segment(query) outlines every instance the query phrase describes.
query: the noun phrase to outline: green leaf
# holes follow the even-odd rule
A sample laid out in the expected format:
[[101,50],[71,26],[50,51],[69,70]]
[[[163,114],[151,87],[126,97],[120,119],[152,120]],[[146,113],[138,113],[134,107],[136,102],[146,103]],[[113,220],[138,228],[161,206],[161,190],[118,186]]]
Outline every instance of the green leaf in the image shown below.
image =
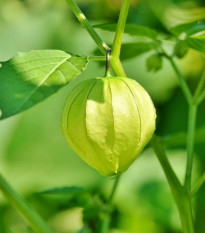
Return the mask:
[[146,63],[147,70],[150,71],[156,72],[160,70],[162,67],[162,58],[161,56],[157,54],[155,54],[151,55],[151,56],[147,58]]
[[[151,29],[151,28],[139,25],[130,24],[126,24],[124,32],[132,36],[140,36],[147,37],[151,39],[156,40],[158,33],[156,30]],[[117,24],[101,24],[99,25],[95,25],[94,27],[102,30],[114,32],[116,31]]]
[[196,33],[205,32],[205,23],[198,23],[195,21],[187,23],[183,24],[180,24],[176,26],[171,28],[170,30],[174,35],[178,37],[183,33],[185,33],[185,36],[190,36],[196,34]]
[[205,53],[205,34],[202,34],[202,35],[191,37],[187,37],[186,40],[185,40],[188,46],[200,52]]
[[180,35],[184,32],[188,31],[189,30],[194,27],[197,23],[196,21],[187,23],[183,24],[180,24],[175,26],[171,28],[170,29],[170,30],[174,35],[178,37]]
[[[186,146],[187,140],[187,133],[185,132],[179,132],[174,134],[165,136],[161,138],[162,143],[166,146],[171,147],[182,146]],[[203,126],[203,127],[196,130],[195,137],[195,142],[197,145],[204,144],[205,142],[205,126]]]
[[41,191],[42,192],[38,192],[35,194],[42,195],[59,195],[76,194],[81,193],[85,191],[85,189],[81,187],[77,187],[73,186],[74,187],[67,187],[55,188],[47,190]]
[[197,24],[193,26],[193,27],[186,31],[186,33],[188,36],[193,35],[197,33],[200,33],[205,32],[205,23],[199,23],[201,24]]
[[3,119],[21,112],[33,106],[51,95],[79,75],[86,67],[88,61],[86,57],[76,56],[72,56],[64,51],[56,50],[38,50],[19,54],[8,61],[2,63],[2,67],[0,69],[0,108],[2,112],[2,116],[1,119]]
[[153,49],[154,47],[155,46],[151,43],[147,43],[140,42],[136,43],[126,43],[122,44],[121,52],[120,56],[121,60],[128,59],[134,57],[136,57]]

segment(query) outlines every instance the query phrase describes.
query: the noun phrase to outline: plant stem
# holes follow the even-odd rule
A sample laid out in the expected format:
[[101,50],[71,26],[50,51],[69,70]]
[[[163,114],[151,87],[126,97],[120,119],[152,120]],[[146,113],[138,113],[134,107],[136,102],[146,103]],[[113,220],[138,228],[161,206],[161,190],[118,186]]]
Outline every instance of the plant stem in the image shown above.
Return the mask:
[[180,203],[175,202],[177,203],[177,204],[180,217],[183,231],[183,233],[195,233],[193,217],[192,212],[192,207],[190,197],[186,194],[185,194],[181,196],[180,197],[179,199]]
[[13,189],[3,177],[0,173],[0,189],[4,195],[11,205],[19,211],[27,221],[36,233],[51,233],[51,231],[46,224],[38,214],[30,208],[26,202],[25,202],[21,196],[16,193]]
[[106,56],[88,56],[88,60],[93,61],[106,61]]
[[185,187],[187,192],[190,193],[191,187],[191,177],[193,161],[194,143],[195,132],[195,128],[197,111],[197,106],[196,106],[192,104],[190,106],[189,104],[189,109],[188,124],[188,128],[187,145],[187,162],[185,180]]
[[[77,18],[80,22],[85,28],[91,36],[95,42],[102,53],[106,55],[106,51],[111,49],[105,44],[107,43],[103,42],[99,35],[96,32],[86,17],[82,12],[78,6],[74,1],[75,0],[66,0],[71,9]],[[126,75],[124,71],[121,63],[119,59],[120,58],[114,58],[111,54],[110,59],[110,64],[112,68],[116,75],[124,77]],[[121,34],[117,33],[119,34],[115,36],[116,40],[119,40],[117,36],[121,36]],[[124,11],[124,7],[127,7],[127,3],[125,6],[120,9]],[[126,18],[124,16],[123,18],[126,22]],[[123,27],[121,30],[122,32],[124,31]],[[118,26],[119,29],[118,30],[122,27],[121,26]],[[120,25],[122,25],[121,21],[120,20]],[[91,55],[90,58],[92,59]],[[94,58],[95,60],[95,57]]]
[[194,104],[197,104],[198,99],[199,101],[200,94],[201,94],[204,87],[205,79],[205,71],[204,71],[199,82],[196,90],[194,94],[193,101]]
[[100,233],[107,233],[109,232],[110,220],[110,210],[112,203],[113,198],[116,192],[117,187],[119,183],[120,175],[116,177],[113,187],[107,201],[106,207],[106,211],[104,215],[103,219],[100,226]]
[[188,103],[191,103],[192,101],[192,95],[188,86],[184,78],[178,69],[172,57],[168,56],[167,57],[167,58],[170,62],[176,74],[182,90],[186,99]]
[[115,181],[111,192],[107,202],[108,205],[111,205],[113,198],[116,192],[117,187],[119,183],[120,177],[122,176],[118,175],[115,179]]
[[106,50],[107,50],[111,49],[106,45],[106,43],[102,41],[102,40],[93,28],[89,21],[88,21],[86,17],[82,12],[78,6],[74,1],[75,0],[66,0],[71,9],[77,18],[80,22],[85,28],[91,36],[97,45],[100,50],[103,54],[106,54]]
[[126,74],[122,66],[122,64],[119,58],[115,58],[111,56],[110,59],[110,64],[114,72],[117,76],[126,77]]
[[158,159],[162,167],[168,181],[172,192],[175,197],[178,195],[179,190],[183,190],[181,189],[183,188],[178,179],[167,158],[166,154],[160,142],[160,140],[158,136],[154,135],[151,140],[150,143],[157,156]]
[[191,196],[194,196],[196,193],[200,188],[205,181],[205,171],[204,173],[200,178],[199,180],[194,187],[191,192]]
[[130,4],[130,0],[123,0],[120,13],[118,22],[117,27],[113,44],[112,49],[112,56],[116,58],[119,58],[120,54],[122,39],[126,23],[128,13]]
[[180,183],[168,160],[165,152],[160,142],[159,138],[155,135],[154,135],[150,143],[157,156],[158,159],[162,167],[167,179],[169,184],[175,201],[179,212],[180,217],[183,230],[183,233],[194,233],[194,226],[192,214],[191,204],[190,197],[186,192],[184,188]]
[[205,98],[205,90],[202,92],[201,93],[196,101],[198,106]]

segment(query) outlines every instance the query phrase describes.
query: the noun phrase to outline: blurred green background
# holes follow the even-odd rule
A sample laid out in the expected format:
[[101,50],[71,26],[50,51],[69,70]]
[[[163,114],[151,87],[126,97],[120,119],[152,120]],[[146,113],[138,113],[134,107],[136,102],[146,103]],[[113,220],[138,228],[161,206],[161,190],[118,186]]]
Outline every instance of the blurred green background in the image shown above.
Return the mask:
[[[36,192],[55,187],[70,186],[78,186],[83,187],[94,195],[99,192],[103,196],[107,196],[111,188],[113,181],[108,177],[101,177],[98,173],[83,162],[67,145],[61,131],[60,122],[62,109],[68,93],[80,80],[104,75],[104,67],[94,62],[90,62],[86,71],[66,87],[36,106],[18,115],[0,122],[0,170],[9,181],[47,221],[54,231],[60,233],[76,233],[82,228],[82,209],[73,205],[66,199],[35,195]],[[38,49],[58,49],[71,52],[75,54],[92,55],[96,47],[94,43],[87,33],[76,20],[65,1],[47,0],[0,0],[0,61],[5,61],[20,52]],[[142,154],[122,177],[114,202],[115,209],[112,224],[112,233],[174,233],[181,232],[179,217],[166,180],[161,168],[151,148],[146,148]],[[163,60],[163,69],[156,73],[147,73],[145,62],[150,53],[123,62],[127,75],[141,83],[150,94],[156,106],[158,119],[157,133],[162,136],[185,133],[187,128],[187,105],[179,87],[175,75],[167,61]],[[133,0],[128,19],[129,23],[145,25],[166,32],[168,28],[179,23],[205,18],[205,5],[204,0],[187,1],[183,0]],[[113,23],[117,21],[121,0],[78,0],[77,2],[92,24]],[[32,231],[17,212],[11,207],[0,193],[0,233],[27,233]],[[205,103],[201,104],[198,116],[196,150],[194,164],[194,183],[205,168]],[[177,60],[180,69],[193,89],[196,85],[203,69],[203,59],[198,52],[192,50],[181,60]],[[184,143],[171,144],[167,148],[169,158],[182,181],[184,177],[186,155]],[[197,233],[205,233],[205,184],[194,199]],[[112,43],[113,33],[97,30],[107,43]],[[125,35],[124,42],[136,40]],[[169,48],[170,44],[166,43],[165,47]]]

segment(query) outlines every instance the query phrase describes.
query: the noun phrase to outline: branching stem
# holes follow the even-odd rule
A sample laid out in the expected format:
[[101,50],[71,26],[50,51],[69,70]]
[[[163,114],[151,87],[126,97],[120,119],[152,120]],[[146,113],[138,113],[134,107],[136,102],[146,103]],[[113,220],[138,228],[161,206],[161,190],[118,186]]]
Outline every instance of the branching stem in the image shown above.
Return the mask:
[[80,22],[85,28],[91,36],[97,45],[100,50],[103,54],[106,54],[106,51],[110,49],[105,42],[103,42],[99,35],[96,32],[93,28],[89,21],[88,21],[86,17],[75,2],[74,0],[66,0],[71,9],[77,18]]
[[204,173],[200,178],[199,180],[193,188],[191,192],[191,196],[194,196],[203,184],[205,181],[205,171]]
[[165,151],[162,146],[159,139],[156,135],[154,135],[151,141],[151,145],[162,167],[167,179],[169,184],[179,212],[180,217],[183,230],[183,233],[194,233],[194,226],[192,213],[191,202],[189,194],[187,194],[184,188],[180,183],[168,160]]

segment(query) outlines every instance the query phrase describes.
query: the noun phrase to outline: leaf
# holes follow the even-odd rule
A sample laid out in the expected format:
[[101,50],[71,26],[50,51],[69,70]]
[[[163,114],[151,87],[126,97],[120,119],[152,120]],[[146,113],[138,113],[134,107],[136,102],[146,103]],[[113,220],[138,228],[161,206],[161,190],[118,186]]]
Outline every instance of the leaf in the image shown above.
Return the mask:
[[186,32],[188,36],[193,35],[197,33],[200,33],[205,32],[205,23],[199,23],[201,24],[197,24],[195,25]]
[[197,21],[193,21],[193,22],[186,23],[184,24],[180,24],[176,26],[171,28],[170,31],[175,35],[178,37],[183,33],[187,34],[186,35],[186,36],[190,36],[196,34],[196,33],[205,32],[205,23],[197,23]]
[[136,43],[126,43],[122,44],[121,52],[120,56],[121,60],[128,59],[134,57],[136,57],[153,49],[154,47],[155,46],[151,43],[147,43],[140,42]]
[[183,24],[180,24],[175,26],[171,28],[170,29],[170,30],[174,35],[178,37],[180,35],[184,32],[188,31],[189,30],[194,27],[197,23],[196,21],[187,23]]
[[[187,133],[183,132],[179,132],[171,135],[167,135],[167,136],[161,138],[162,143],[166,146],[170,147],[181,146],[186,146],[187,140]],[[203,126],[203,127],[196,130],[195,135],[195,142],[197,145],[204,144],[205,142],[205,126]]]
[[37,192],[38,195],[59,195],[76,194],[81,193],[85,191],[85,189],[81,187],[71,186],[73,187],[67,187],[55,188],[47,190],[41,191],[42,192]]
[[189,37],[185,38],[187,39],[185,40],[188,46],[200,52],[205,53],[205,36],[203,35],[198,35],[200,36]]
[[159,71],[162,67],[162,58],[161,56],[157,54],[155,54],[151,55],[151,56],[147,58],[146,62],[146,66],[148,71],[152,71],[154,72]]
[[51,95],[79,75],[86,67],[88,61],[86,57],[76,56],[72,56],[64,51],[56,50],[37,50],[24,53],[20,53],[8,61],[2,63],[2,67],[0,69],[0,108],[2,111],[2,115],[1,119],[3,119],[21,112],[33,106]]
[[[151,28],[139,25],[130,24],[126,24],[124,32],[132,36],[140,36],[147,37],[151,39],[156,40],[158,33],[156,30],[151,29]],[[101,25],[96,25],[93,27],[103,30],[108,31],[115,32],[117,27],[117,24],[99,24]]]

